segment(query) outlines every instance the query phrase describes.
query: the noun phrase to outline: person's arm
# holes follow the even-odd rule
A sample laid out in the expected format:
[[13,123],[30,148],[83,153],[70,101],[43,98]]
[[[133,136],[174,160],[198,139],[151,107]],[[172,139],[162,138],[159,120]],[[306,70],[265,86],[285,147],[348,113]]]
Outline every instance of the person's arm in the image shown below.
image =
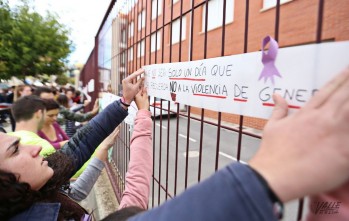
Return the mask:
[[158,220],[175,221],[179,220],[184,221],[225,221],[229,220],[254,221],[272,221],[277,219],[273,211],[273,205],[268,196],[266,190],[254,173],[247,165],[237,163],[233,163],[228,166],[220,170],[204,181],[186,190],[185,192],[170,200],[158,207],[128,219],[130,221],[145,221]]
[[[118,125],[124,120],[127,115],[127,109],[124,105],[120,104],[120,101],[115,101],[109,105],[99,114],[94,117],[89,123],[79,130],[75,134],[62,148],[61,151],[70,156],[71,156],[74,162],[75,168],[70,175],[70,177],[90,158],[96,148],[115,128]],[[139,70],[130,75],[125,79],[123,80],[124,96],[127,96],[128,101],[132,101],[140,89],[144,78],[140,79],[134,83],[132,82],[145,71]]]
[[90,192],[93,186],[97,180],[100,174],[104,167],[104,163],[107,159],[109,149],[116,141],[117,136],[119,132],[119,128],[116,128],[99,146],[96,151],[94,157],[93,157],[84,171],[78,178],[77,180],[70,185],[70,190],[68,194],[71,198],[77,201],[81,201],[81,200],[85,199]]
[[98,113],[99,107],[99,101],[100,100],[96,99],[93,109],[89,112],[84,114],[76,113],[75,113],[77,110],[72,111],[62,106],[60,107],[60,111],[59,113],[64,116],[65,119],[73,121],[82,122],[90,120],[93,117]]
[[79,122],[83,122],[89,120],[94,116],[93,114],[89,112],[84,114],[76,113],[75,112],[68,109],[62,106],[60,108],[60,112],[59,112],[65,119]]
[[275,108],[271,118],[266,125],[264,129],[261,145],[257,153],[250,162],[250,165],[263,176],[280,199],[285,202],[309,195],[317,194],[335,189],[349,180],[349,150],[348,146],[349,140],[349,67],[324,86],[317,92],[301,110],[291,115],[287,115],[287,102],[280,96],[274,94]]
[[124,192],[119,207],[119,209],[131,206],[136,206],[144,209],[148,209],[148,202],[150,185],[150,181],[152,173],[153,160],[152,147],[152,123],[150,110],[148,111],[149,107],[148,96],[146,90],[138,94],[135,99],[138,109],[133,132],[130,145],[130,160],[126,177],[125,191]]

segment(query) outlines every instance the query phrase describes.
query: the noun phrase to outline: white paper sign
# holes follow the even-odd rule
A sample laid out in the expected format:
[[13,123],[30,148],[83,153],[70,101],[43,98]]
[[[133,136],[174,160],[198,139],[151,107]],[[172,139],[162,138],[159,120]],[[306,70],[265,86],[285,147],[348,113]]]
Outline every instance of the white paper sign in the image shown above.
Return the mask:
[[259,80],[263,65],[261,61],[262,52],[256,52],[189,62],[158,64],[144,66],[146,74],[146,80],[145,84],[148,89],[148,94],[162,99],[175,101],[179,103],[212,110],[268,119],[273,108],[272,93],[277,92],[287,100],[291,109],[299,109],[322,85],[349,65],[349,41],[341,42],[315,44],[279,49],[275,65],[282,77],[275,76],[273,85],[272,79],[268,78]]

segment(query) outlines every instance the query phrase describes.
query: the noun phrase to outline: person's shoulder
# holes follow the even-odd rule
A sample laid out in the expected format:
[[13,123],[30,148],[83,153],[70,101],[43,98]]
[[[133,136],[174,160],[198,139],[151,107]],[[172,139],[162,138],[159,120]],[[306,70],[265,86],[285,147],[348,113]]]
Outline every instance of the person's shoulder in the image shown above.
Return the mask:
[[16,136],[22,139],[21,140],[20,142],[23,144],[32,145],[39,145],[42,147],[42,151],[39,153],[42,155],[46,155],[51,154],[55,152],[55,148],[46,140],[42,138],[37,134],[33,132],[29,131],[21,130],[22,131],[10,132],[7,134],[11,135]]
[[36,133],[29,131],[23,130],[19,130],[21,131],[8,132],[7,134],[14,136],[20,137],[22,142],[28,138],[30,138],[28,139],[34,138],[38,136]]

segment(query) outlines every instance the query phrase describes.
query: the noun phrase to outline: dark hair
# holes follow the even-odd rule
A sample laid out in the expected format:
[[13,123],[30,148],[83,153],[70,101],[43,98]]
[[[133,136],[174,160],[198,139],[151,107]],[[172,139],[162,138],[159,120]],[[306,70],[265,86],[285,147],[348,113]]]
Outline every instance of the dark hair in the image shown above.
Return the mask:
[[29,87],[32,91],[32,87],[29,85],[21,85],[17,86],[16,90],[16,94],[17,98],[20,98],[21,96],[21,94],[19,93],[23,92],[24,88],[27,87]]
[[81,94],[82,93],[78,90],[75,91],[75,96],[80,96]]
[[39,193],[30,189],[30,185],[26,183],[19,182],[15,174],[4,171],[0,169],[0,220],[6,220],[10,218],[10,217],[25,209],[39,198]]
[[21,98],[14,102],[11,108],[11,111],[14,118],[16,122],[25,121],[29,120],[33,117],[34,113],[40,110],[44,111],[46,108],[45,104],[43,100],[37,96],[33,95],[29,95]]
[[44,99],[46,108],[47,112],[48,111],[55,109],[59,109],[60,106],[59,103],[58,104],[55,100],[51,99]]
[[60,94],[57,99],[57,102],[61,105],[67,108],[69,107],[68,103],[68,99],[66,95],[64,94]]
[[33,94],[39,97],[41,97],[39,96],[43,93],[53,93],[53,92],[50,88],[46,87],[38,87],[34,90]]
[[139,207],[133,206],[129,207],[126,207],[119,210],[109,215],[103,219],[101,220],[104,221],[125,221],[129,218],[138,214],[145,211],[145,210]]
[[16,215],[38,202],[50,203],[55,202],[59,202],[61,205],[59,213],[58,220],[80,220],[83,215],[87,213],[81,206],[61,193],[61,187],[70,182],[69,179],[73,174],[74,170],[73,171],[74,166],[73,161],[69,156],[60,151],[57,151],[46,158],[50,166],[54,171],[53,177],[38,191],[31,190],[28,183],[19,182],[18,177],[14,174],[0,169],[0,220],[6,220]]
[[52,87],[51,88],[52,93],[56,96],[58,92],[57,89],[58,88]]

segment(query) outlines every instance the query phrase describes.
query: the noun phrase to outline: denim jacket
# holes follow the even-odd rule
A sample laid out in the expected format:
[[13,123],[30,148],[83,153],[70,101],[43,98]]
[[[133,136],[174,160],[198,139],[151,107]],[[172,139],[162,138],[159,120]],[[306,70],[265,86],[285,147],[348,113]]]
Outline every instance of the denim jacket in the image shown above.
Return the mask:
[[[79,168],[90,158],[96,148],[115,128],[118,125],[123,121],[128,114],[127,110],[123,109],[120,105],[119,101],[115,101],[107,107],[95,117],[83,128],[76,133],[76,134],[59,150],[72,157],[75,169],[67,179],[74,175]],[[59,213],[60,203],[36,203],[28,209],[21,213],[11,218],[10,221],[18,221],[22,220],[33,221],[37,220],[56,221]]]

